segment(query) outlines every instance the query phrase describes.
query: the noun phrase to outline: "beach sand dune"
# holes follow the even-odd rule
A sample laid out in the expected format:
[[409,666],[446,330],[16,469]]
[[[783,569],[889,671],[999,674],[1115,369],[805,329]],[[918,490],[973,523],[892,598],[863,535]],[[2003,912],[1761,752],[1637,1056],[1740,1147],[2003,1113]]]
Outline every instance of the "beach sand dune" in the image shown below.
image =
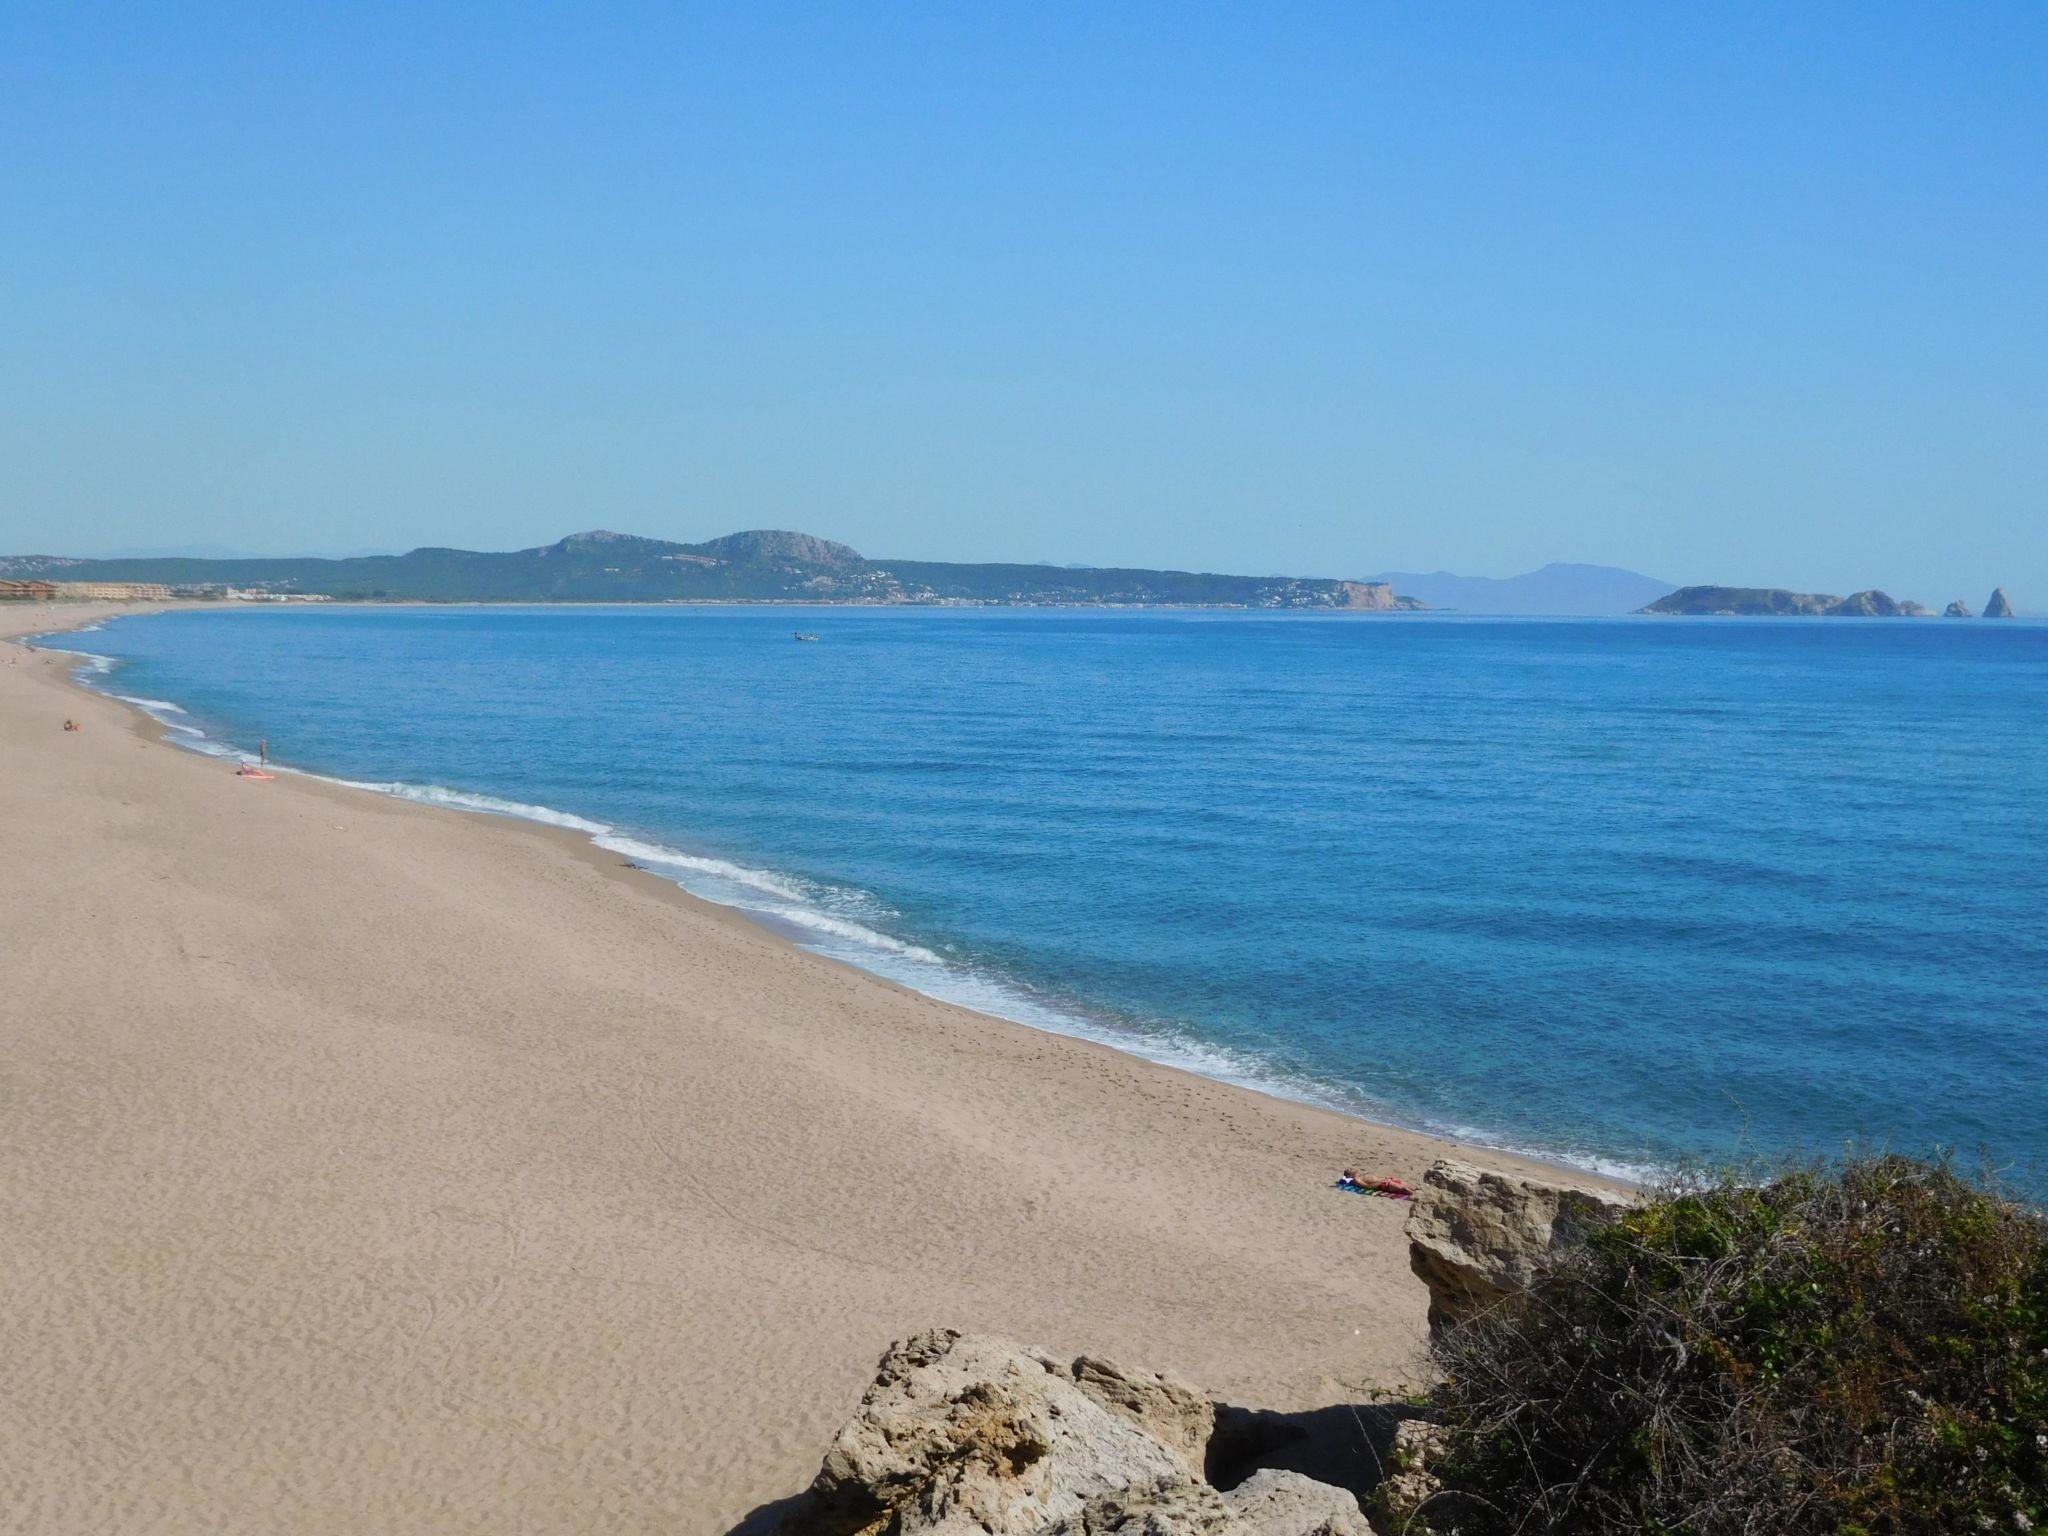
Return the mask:
[[[0,643],[0,803],[5,893],[0,908],[0,1338],[8,1379],[0,1398],[0,1528],[38,1532],[718,1532],[801,1488],[892,1338],[943,1323],[1174,1370],[1232,1400],[1288,1408],[1345,1400],[1416,1375],[1425,1297],[1407,1271],[1400,1206],[1328,1191],[1342,1164],[1416,1178],[1441,1146],[982,1017],[820,959],[557,831],[430,808],[291,777],[260,784],[162,742],[148,721],[68,684],[63,663]],[[23,609],[0,617],[17,634],[59,622]]]

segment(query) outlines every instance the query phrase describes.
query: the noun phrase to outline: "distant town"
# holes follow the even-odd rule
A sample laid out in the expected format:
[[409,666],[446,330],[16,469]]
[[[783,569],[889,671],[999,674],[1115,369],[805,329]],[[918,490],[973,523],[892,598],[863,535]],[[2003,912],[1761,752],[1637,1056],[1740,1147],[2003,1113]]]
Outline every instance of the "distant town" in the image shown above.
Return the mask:
[[202,599],[255,602],[329,602],[334,600],[326,594],[285,592],[205,584],[178,585],[144,582],[53,582],[39,579],[25,580],[0,579],[0,601],[157,601]]

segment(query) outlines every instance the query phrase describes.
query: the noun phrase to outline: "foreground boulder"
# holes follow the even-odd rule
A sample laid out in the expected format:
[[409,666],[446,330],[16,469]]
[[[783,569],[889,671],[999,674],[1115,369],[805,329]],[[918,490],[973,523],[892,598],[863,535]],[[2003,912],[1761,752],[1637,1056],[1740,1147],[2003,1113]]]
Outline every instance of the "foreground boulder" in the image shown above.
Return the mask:
[[1046,1356],[1035,1355],[1055,1371],[1068,1370],[1076,1386],[1095,1401],[1126,1418],[1164,1444],[1191,1477],[1202,1477],[1207,1449],[1215,1428],[1216,1412],[1214,1404],[1185,1383],[1159,1373],[1131,1371],[1097,1357],[1081,1356],[1064,1368]]
[[1038,1536],[1242,1536],[1243,1528],[1221,1494],[1207,1484],[1184,1481],[1151,1489],[1130,1491],[1094,1500],[1079,1516],[1063,1519],[1042,1530]]
[[1587,1230],[1626,1208],[1626,1201],[1572,1186],[1486,1171],[1466,1163],[1445,1159],[1433,1163],[1416,1195],[1406,1224],[1412,1270],[1430,1289],[1430,1328],[1440,1332],[1486,1309],[1503,1296],[1528,1288],[1560,1252],[1578,1245]]
[[1290,1472],[1261,1471],[1236,1489],[1221,1491],[1204,1481],[1203,1464],[1214,1423],[1214,1405],[1183,1383],[1088,1356],[1066,1362],[1003,1340],[938,1329],[892,1345],[857,1410],[835,1439],[805,1500],[783,1525],[787,1536],[1371,1536],[1352,1494]]
[[1347,1492],[1290,1471],[1271,1469],[1259,1472],[1222,1496],[1247,1532],[1267,1536],[1371,1536],[1370,1528],[1358,1508],[1357,1501]]
[[1145,1491],[1108,1496],[1092,1503],[1078,1518],[1055,1523],[1040,1536],[1373,1536],[1352,1495],[1293,1472],[1265,1469],[1225,1494],[1204,1483],[1187,1481]]

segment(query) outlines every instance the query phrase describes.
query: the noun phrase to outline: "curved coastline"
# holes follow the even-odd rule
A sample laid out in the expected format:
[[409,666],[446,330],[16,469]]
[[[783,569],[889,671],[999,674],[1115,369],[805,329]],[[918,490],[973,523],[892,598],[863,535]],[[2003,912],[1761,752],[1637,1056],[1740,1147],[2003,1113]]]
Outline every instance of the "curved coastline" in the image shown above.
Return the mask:
[[[983,974],[924,947],[822,910],[792,877],[666,846],[607,822],[550,806],[528,804],[444,784],[353,780],[272,760],[271,768],[302,779],[415,803],[566,832],[711,906],[730,911],[800,949],[991,1020],[1087,1042],[1240,1089],[1468,1150],[1623,1187],[1642,1187],[1667,1175],[1665,1167],[1577,1150],[1530,1144],[1483,1127],[1441,1124],[1379,1103],[1357,1087],[1319,1080],[1178,1029],[1144,1031],[1040,998],[1008,978]],[[53,644],[46,649],[81,659],[72,679],[80,687],[128,706],[170,734],[165,739],[184,749],[236,762],[255,762],[255,755],[201,729],[178,703],[121,693],[113,686],[121,658]],[[128,607],[80,623],[30,634],[28,640],[98,631],[109,618],[150,616],[166,609]]]
[[[140,1515],[162,1530],[222,1530],[282,1511],[303,1535],[454,1528],[718,1536],[798,1491],[890,1341],[941,1324],[1167,1368],[1248,1407],[1319,1409],[1417,1385],[1427,1296],[1409,1266],[1403,1206],[1332,1191],[1344,1165],[1416,1180],[1451,1144],[1297,1104],[944,1003],[815,954],[560,827],[467,815],[293,775],[251,785],[204,755],[172,750],[156,720],[71,680],[68,658],[1,647],[0,814],[9,831],[10,901],[0,904],[10,1121],[0,1180],[0,1281],[10,1292],[0,1340],[14,1366],[0,1427],[51,1451],[24,1464],[17,1497],[30,1510],[90,1512],[143,1487],[160,1502]],[[94,616],[0,611],[0,635]],[[1475,1161],[1534,1171],[1529,1161],[1477,1152]]]

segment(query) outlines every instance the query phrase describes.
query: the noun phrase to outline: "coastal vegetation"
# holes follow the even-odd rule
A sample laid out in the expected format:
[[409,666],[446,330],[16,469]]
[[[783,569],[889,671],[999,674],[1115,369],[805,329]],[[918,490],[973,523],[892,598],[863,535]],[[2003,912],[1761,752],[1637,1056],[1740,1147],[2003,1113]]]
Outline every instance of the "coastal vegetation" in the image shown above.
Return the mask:
[[1428,1286],[1438,1387],[1328,1412],[1245,1411],[1169,1375],[942,1329],[897,1341],[828,1449],[807,1494],[785,1505],[781,1536],[1269,1536],[1779,1536],[1907,1536],[2036,1531],[2048,1512],[2048,1220],[1948,1164],[1879,1154],[1751,1178],[1693,1178],[1648,1196],[1439,1159],[1420,1182],[1405,1225],[1413,1272]]
[[1792,1171],[1758,1184],[1726,1176],[1681,1187],[1596,1225],[1526,1289],[1437,1334],[1433,1348],[1445,1380],[1431,1403],[1442,1423],[1428,1469],[1443,1489],[1394,1528],[1492,1536],[1513,1532],[1843,1533],[1847,1536],[1920,1536],[1977,1531],[2028,1532],[2048,1521],[2048,1220],[1949,1166],[1887,1155]]
[[93,560],[44,555],[0,557],[0,576],[61,582],[158,582],[191,596],[226,591],[271,595],[319,595],[337,599],[445,602],[808,602],[892,604],[1193,605],[1293,610],[1393,611],[1424,606],[1382,582],[1040,565],[870,560],[846,545],[796,532],[755,530],[688,545],[598,529],[525,550],[498,553],[424,547],[407,553],[346,558],[232,559],[160,558]]

